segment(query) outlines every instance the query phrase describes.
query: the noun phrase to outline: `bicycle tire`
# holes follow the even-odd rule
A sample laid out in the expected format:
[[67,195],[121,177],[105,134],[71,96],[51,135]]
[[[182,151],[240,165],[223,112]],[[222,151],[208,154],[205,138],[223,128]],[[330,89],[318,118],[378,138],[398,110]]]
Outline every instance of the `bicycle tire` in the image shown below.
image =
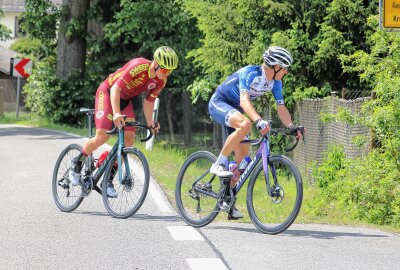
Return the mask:
[[[202,178],[207,180],[212,178],[211,174],[208,173],[212,163],[216,162],[216,157],[212,153],[205,151],[200,151],[192,154],[188,157],[182,166],[176,180],[175,197],[178,211],[183,220],[189,225],[195,227],[201,227],[205,226],[213,221],[219,213],[219,209],[217,205],[217,199],[211,197],[203,194],[193,193],[193,183],[197,180],[195,179],[203,175],[208,177]],[[200,214],[202,208],[198,211],[201,206],[200,201],[202,198],[203,206],[207,207],[206,215],[202,218]],[[217,183],[218,188],[220,188],[220,182],[218,177],[214,177]],[[193,202],[198,204],[196,206],[190,207]],[[200,180],[198,186],[205,183]],[[210,191],[212,191],[212,184]],[[192,198],[197,197],[199,198]]]
[[[128,178],[126,174],[126,167],[122,165],[123,180],[127,182],[123,183],[119,183],[118,172],[113,176],[111,174],[112,169],[117,159],[117,154],[112,158],[107,166],[103,177],[102,186],[102,194],[103,202],[109,214],[117,218],[127,218],[133,215],[139,210],[146,198],[149,186],[150,176],[149,166],[147,160],[142,152],[135,148],[123,148],[123,156],[127,155],[128,159],[131,178]],[[108,197],[106,192],[110,177],[118,194],[117,198]],[[128,206],[122,206],[123,202],[132,203]],[[123,162],[126,162],[125,158]]]
[[[257,167],[251,177],[248,187],[246,200],[248,212],[253,223],[262,232],[268,234],[277,234],[282,232],[289,228],[296,218],[301,208],[303,192],[303,187],[300,173],[295,164],[286,156],[279,155],[270,157],[269,162],[269,170],[270,187],[274,182],[272,176],[271,169],[274,168],[277,176],[280,188],[277,196],[269,196],[267,191],[264,172],[262,164]],[[281,218],[283,221],[276,221]],[[272,222],[275,217],[276,222]]]
[[[72,163],[72,159],[76,156],[81,152],[82,146],[77,144],[70,144],[61,152],[56,162],[53,173],[52,182],[52,190],[53,198],[57,206],[61,211],[66,212],[70,212],[76,210],[82,202],[84,198],[81,196],[82,190],[81,186],[73,186],[70,182],[68,175],[69,169]],[[63,195],[65,195],[66,199],[62,199]],[[72,196],[70,195],[72,192]]]

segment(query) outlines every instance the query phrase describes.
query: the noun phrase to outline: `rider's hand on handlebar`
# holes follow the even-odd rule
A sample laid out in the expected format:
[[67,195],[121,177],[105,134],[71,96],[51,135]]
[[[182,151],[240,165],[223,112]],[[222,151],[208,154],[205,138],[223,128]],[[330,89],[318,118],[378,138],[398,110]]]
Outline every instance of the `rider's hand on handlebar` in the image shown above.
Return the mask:
[[268,121],[266,121],[260,118],[256,122],[256,126],[258,130],[259,130],[262,135],[268,134],[267,133],[270,129],[270,127]]
[[295,132],[297,132],[297,134],[296,138],[299,140],[303,138],[305,134],[305,128],[301,126],[296,126],[291,123],[288,127],[289,130],[294,133]]
[[125,126],[125,121],[123,117],[120,113],[115,113],[113,116],[113,121],[115,126],[119,128],[122,128],[120,127]]
[[160,128],[160,124],[157,122],[152,122],[151,125],[148,126],[151,127],[151,132],[152,130],[153,134],[157,134]]

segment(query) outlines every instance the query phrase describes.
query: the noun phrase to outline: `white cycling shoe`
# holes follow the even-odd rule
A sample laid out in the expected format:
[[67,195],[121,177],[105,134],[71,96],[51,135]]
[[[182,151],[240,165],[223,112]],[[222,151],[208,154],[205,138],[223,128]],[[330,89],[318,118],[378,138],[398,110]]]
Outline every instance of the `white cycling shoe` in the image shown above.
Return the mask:
[[106,192],[107,192],[107,196],[113,198],[117,198],[118,196],[118,194],[113,186],[108,186]]
[[79,173],[74,172],[71,168],[69,171],[69,178],[71,182],[72,185],[75,186],[79,185],[80,183],[81,174]]
[[233,176],[233,172],[226,170],[223,164],[219,164],[213,163],[210,169],[210,173],[219,177],[227,177],[231,178]]

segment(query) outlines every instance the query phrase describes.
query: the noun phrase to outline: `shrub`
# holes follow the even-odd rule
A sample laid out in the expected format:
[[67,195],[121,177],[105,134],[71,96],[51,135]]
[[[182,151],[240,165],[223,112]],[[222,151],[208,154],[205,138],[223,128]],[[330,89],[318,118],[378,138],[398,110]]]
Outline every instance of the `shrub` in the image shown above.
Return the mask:
[[320,166],[314,170],[313,175],[317,189],[316,195],[311,204],[316,215],[328,215],[332,205],[333,205],[343,213],[352,218],[380,225],[389,225],[400,228],[400,173],[394,160],[387,156],[389,154],[378,151],[373,151],[367,156],[355,159],[347,159],[341,146],[330,146]]
[[55,68],[55,59],[50,57],[42,61],[38,62],[34,68],[32,74],[29,78],[27,83],[24,88],[24,91],[27,95],[26,105],[34,112],[41,116],[48,118],[51,122],[65,124],[73,126],[81,126],[87,121],[78,110],[82,107],[93,107],[94,97],[97,87],[98,82],[90,76],[84,76],[79,72],[75,71],[70,74],[67,80],[62,80],[56,75]]

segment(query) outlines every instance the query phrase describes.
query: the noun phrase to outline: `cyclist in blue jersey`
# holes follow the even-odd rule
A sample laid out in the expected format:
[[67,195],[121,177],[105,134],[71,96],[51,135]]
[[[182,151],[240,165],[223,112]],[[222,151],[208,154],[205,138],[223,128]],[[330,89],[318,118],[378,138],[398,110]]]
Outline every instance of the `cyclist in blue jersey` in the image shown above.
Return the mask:
[[[209,112],[212,118],[218,123],[222,125],[227,126],[230,134],[227,138],[219,156],[214,164],[210,167],[210,173],[214,174],[220,177],[232,177],[233,173],[226,169],[225,165],[229,155],[234,151],[237,164],[249,153],[249,144],[239,144],[251,130],[253,121],[264,136],[270,128],[267,121],[263,119],[256,111],[250,101],[262,96],[265,92],[272,92],[277,105],[278,116],[284,125],[290,129],[298,128],[292,123],[292,119],[290,114],[284,103],[282,91],[282,80],[287,73],[289,68],[293,61],[291,54],[284,48],[276,46],[271,46],[265,52],[263,56],[265,62],[260,66],[253,65],[244,67],[231,75],[219,86],[209,101]],[[244,216],[233,206],[228,214],[228,219],[236,219],[241,218]],[[298,138],[302,138],[302,134],[298,130]],[[235,184],[231,182],[231,187]]]

